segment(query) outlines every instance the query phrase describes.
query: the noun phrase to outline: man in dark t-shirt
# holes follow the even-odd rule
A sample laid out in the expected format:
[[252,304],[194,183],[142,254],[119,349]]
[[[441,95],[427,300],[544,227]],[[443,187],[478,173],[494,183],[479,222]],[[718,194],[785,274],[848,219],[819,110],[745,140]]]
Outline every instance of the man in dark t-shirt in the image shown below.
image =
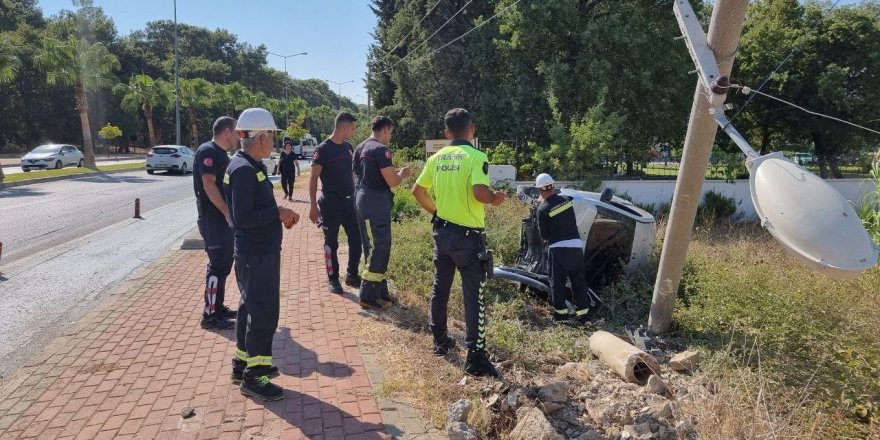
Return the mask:
[[363,274],[360,292],[360,303],[362,307],[377,308],[385,307],[394,301],[388,290],[386,275],[392,242],[391,229],[391,213],[393,202],[393,195],[391,188],[397,186],[406,178],[411,176],[411,170],[405,167],[398,171],[393,167],[391,150],[386,146],[390,143],[394,127],[393,121],[388,116],[376,116],[371,122],[372,135],[357,148],[354,155],[354,169],[357,179],[356,204],[367,266]]
[[236,317],[236,312],[224,305],[226,279],[232,270],[233,258],[233,232],[230,226],[230,217],[224,194],[223,181],[224,174],[230,161],[227,152],[236,148],[238,144],[238,136],[235,130],[236,120],[229,117],[221,117],[216,120],[213,127],[213,139],[201,145],[196,152],[193,169],[193,181],[198,213],[198,227],[204,241],[209,260],[206,272],[205,304],[201,326],[207,329],[229,329],[234,324],[227,319]]
[[[314,223],[319,224],[324,234],[325,265],[329,281],[329,288],[333,293],[342,294],[344,291],[339,281],[339,264],[337,256],[339,227],[343,227],[348,239],[349,257],[345,282],[348,286],[360,288],[361,280],[358,271],[361,249],[361,241],[354,201],[354,182],[352,170],[353,146],[345,140],[353,135],[357,127],[357,120],[351,113],[341,112],[336,116],[333,135],[318,146],[314,154],[309,185],[310,207],[309,219]],[[320,178],[322,196],[317,200],[317,185]]]

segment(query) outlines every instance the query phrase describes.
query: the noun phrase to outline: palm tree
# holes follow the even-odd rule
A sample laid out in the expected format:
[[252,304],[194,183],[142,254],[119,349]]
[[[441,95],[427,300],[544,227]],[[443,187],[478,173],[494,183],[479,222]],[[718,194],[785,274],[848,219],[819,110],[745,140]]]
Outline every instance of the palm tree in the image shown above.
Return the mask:
[[133,113],[142,110],[147,123],[150,142],[151,147],[157,145],[154,123],[153,113],[156,107],[167,105],[170,101],[170,87],[167,82],[160,80],[155,80],[149,76],[144,74],[140,74],[131,77],[128,84],[119,84],[114,88],[114,92],[122,95],[121,105],[124,110]]
[[232,83],[223,85],[217,85],[214,91],[214,95],[216,102],[225,108],[228,116],[235,117],[235,110],[244,110],[243,104],[247,99],[250,92],[244,85],[236,81]]
[[20,60],[13,54],[1,47],[0,48],[0,85],[4,85],[12,82],[15,78],[21,65]]
[[106,46],[100,43],[90,44],[86,41],[71,37],[66,40],[47,38],[43,40],[41,49],[37,50],[34,57],[34,65],[47,74],[47,84],[74,87],[75,103],[80,116],[83,138],[83,149],[85,166],[96,170],[95,155],[88,114],[87,92],[111,86],[118,80],[112,73],[119,68],[119,62],[116,56],[110,53]]
[[206,80],[201,78],[194,79],[180,79],[180,97],[181,105],[188,110],[194,147],[200,145],[198,133],[198,111],[202,108],[207,107],[211,105],[211,88],[212,84]]

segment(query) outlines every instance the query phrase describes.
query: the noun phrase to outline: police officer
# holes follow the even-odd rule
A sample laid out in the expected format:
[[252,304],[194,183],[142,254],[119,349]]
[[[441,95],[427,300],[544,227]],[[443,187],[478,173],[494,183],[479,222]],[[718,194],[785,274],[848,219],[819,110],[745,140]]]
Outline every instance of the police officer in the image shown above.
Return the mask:
[[284,148],[279,158],[278,168],[281,175],[281,184],[285,195],[285,199],[292,201],[293,188],[296,176],[300,175],[300,167],[298,161],[298,157],[293,151],[293,143],[289,139],[284,142]]
[[198,215],[198,227],[204,241],[209,260],[206,272],[205,304],[201,324],[202,328],[211,329],[230,329],[234,324],[227,318],[235,318],[236,312],[224,305],[226,279],[232,270],[233,260],[233,233],[229,220],[229,211],[224,197],[223,178],[229,159],[227,152],[236,148],[238,144],[238,136],[235,130],[236,120],[230,117],[219,117],[214,123],[212,140],[201,145],[196,152],[193,169],[193,179]]
[[394,126],[393,120],[386,116],[375,116],[371,122],[372,135],[357,147],[354,154],[354,169],[357,179],[356,205],[367,263],[362,278],[360,290],[360,303],[362,307],[373,308],[380,308],[393,301],[387,287],[386,273],[390,256],[391,242],[391,214],[393,199],[391,188],[398,186],[404,179],[410,177],[412,173],[408,166],[397,171],[392,164],[392,154],[387,146],[390,142]]
[[[345,283],[351,287],[360,288],[361,280],[358,271],[360,260],[361,240],[354,200],[353,146],[345,140],[353,135],[357,127],[357,119],[349,112],[340,112],[335,119],[333,135],[318,146],[314,153],[309,186],[310,204],[310,220],[322,228],[324,235],[325,266],[327,271],[330,291],[339,294],[345,293],[339,281],[339,264],[337,256],[339,227],[343,227],[348,239],[349,257]],[[322,185],[322,197],[316,201],[317,185],[319,177]]]
[[[418,202],[434,218],[434,262],[436,270],[431,301],[430,325],[434,339],[434,355],[443,356],[456,345],[447,332],[447,311],[450,292],[456,268],[461,273],[468,353],[464,371],[473,376],[498,375],[486,352],[484,286],[487,274],[481,256],[485,255],[485,204],[497,206],[505,201],[505,193],[489,189],[489,166],[486,154],[474,148],[471,143],[476,131],[469,112],[458,107],[445,114],[445,135],[452,142],[429,158],[412,191]],[[428,193],[432,188],[434,193],[434,201]]]
[[282,235],[282,224],[291,228],[300,218],[290,209],[277,206],[272,184],[267,177],[268,171],[261,161],[273,150],[277,128],[271,113],[261,108],[246,109],[240,116],[236,129],[240,136],[242,147],[231,160],[224,177],[226,196],[234,231],[236,277],[241,294],[236,329],[236,354],[233,359],[232,381],[240,384],[240,393],[262,400],[278,400],[283,398],[283,389],[271,383],[271,378],[279,376],[278,369],[272,365],[272,340],[277,327],[280,307],[280,258]]
[[535,185],[540,191],[540,195],[543,202],[537,209],[537,216],[540,235],[548,243],[551,267],[551,296],[554,309],[553,321],[558,323],[566,321],[571,317],[566,303],[567,291],[566,282],[570,281],[576,309],[573,317],[581,324],[586,324],[589,320],[591,301],[585,279],[583,244],[577,225],[572,198],[560,194],[555,190],[553,178],[547,174],[540,174],[536,179]]

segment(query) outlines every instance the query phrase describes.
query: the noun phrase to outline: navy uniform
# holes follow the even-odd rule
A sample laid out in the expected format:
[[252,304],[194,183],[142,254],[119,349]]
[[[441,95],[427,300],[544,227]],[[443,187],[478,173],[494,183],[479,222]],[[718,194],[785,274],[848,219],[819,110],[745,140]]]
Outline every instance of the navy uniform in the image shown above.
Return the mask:
[[280,259],[282,236],[282,226],[272,184],[267,177],[267,168],[240,150],[229,163],[224,180],[226,195],[234,230],[235,272],[241,296],[238,312],[238,324],[236,328],[236,357],[233,362],[233,383],[251,377],[278,377],[278,369],[272,366],[272,340],[277,327],[280,308]]
[[313,164],[323,167],[320,176],[321,186],[321,196],[317,202],[320,210],[320,224],[324,234],[325,267],[331,284],[339,282],[339,264],[337,256],[339,227],[343,227],[348,239],[348,261],[346,283],[353,287],[359,287],[360,279],[358,272],[362,244],[354,201],[353,158],[353,146],[347,142],[336,144],[330,138],[319,145],[314,154]]
[[554,311],[553,318],[557,322],[569,319],[569,311],[566,304],[567,290],[566,282],[570,280],[575,306],[575,317],[584,323],[588,318],[592,300],[588,292],[585,277],[583,244],[577,226],[572,197],[555,194],[546,199],[539,207],[536,214],[541,237],[548,243],[550,256],[551,272],[551,294]]
[[392,241],[391,230],[391,214],[394,195],[380,171],[385,168],[393,167],[390,150],[376,139],[371,137],[359,145],[354,155],[354,169],[357,179],[356,204],[367,266],[363,274],[360,295],[361,301],[374,302],[378,299],[387,302],[392,301],[387,286],[386,273],[389,261]]
[[235,317],[234,312],[224,305],[226,279],[232,270],[233,260],[233,232],[224,215],[211,201],[204,189],[202,176],[208,174],[215,175],[217,188],[222,196],[224,194],[223,177],[230,160],[226,151],[212,141],[203,144],[198,148],[195,156],[193,170],[193,179],[198,215],[198,227],[205,244],[205,248],[209,260],[206,271],[206,286],[204,296],[204,305],[202,327],[230,328],[232,323],[224,322],[226,318]]
[[497,376],[497,372],[488,359],[486,351],[486,309],[484,291],[487,274],[480,256],[486,251],[485,218],[485,206],[473,196],[473,185],[489,185],[489,164],[486,154],[474,148],[470,142],[456,139],[428,159],[415,184],[427,190],[433,189],[436,208],[434,223],[434,264],[436,269],[431,300],[430,325],[433,334],[436,355],[445,355],[455,342],[447,335],[447,312],[451,288],[456,270],[460,273],[463,295],[468,357],[465,364],[465,370],[468,374]]

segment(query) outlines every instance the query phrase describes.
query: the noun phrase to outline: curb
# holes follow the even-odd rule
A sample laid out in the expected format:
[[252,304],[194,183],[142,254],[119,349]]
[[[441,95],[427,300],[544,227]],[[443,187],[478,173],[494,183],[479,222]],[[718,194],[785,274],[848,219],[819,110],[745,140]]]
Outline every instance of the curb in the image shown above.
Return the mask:
[[7,183],[0,183],[0,190],[21,186],[34,184],[51,182],[63,180],[114,174],[144,170],[146,167],[140,167],[138,168],[129,168],[106,171],[99,171],[93,172],[43,178],[39,178]]

